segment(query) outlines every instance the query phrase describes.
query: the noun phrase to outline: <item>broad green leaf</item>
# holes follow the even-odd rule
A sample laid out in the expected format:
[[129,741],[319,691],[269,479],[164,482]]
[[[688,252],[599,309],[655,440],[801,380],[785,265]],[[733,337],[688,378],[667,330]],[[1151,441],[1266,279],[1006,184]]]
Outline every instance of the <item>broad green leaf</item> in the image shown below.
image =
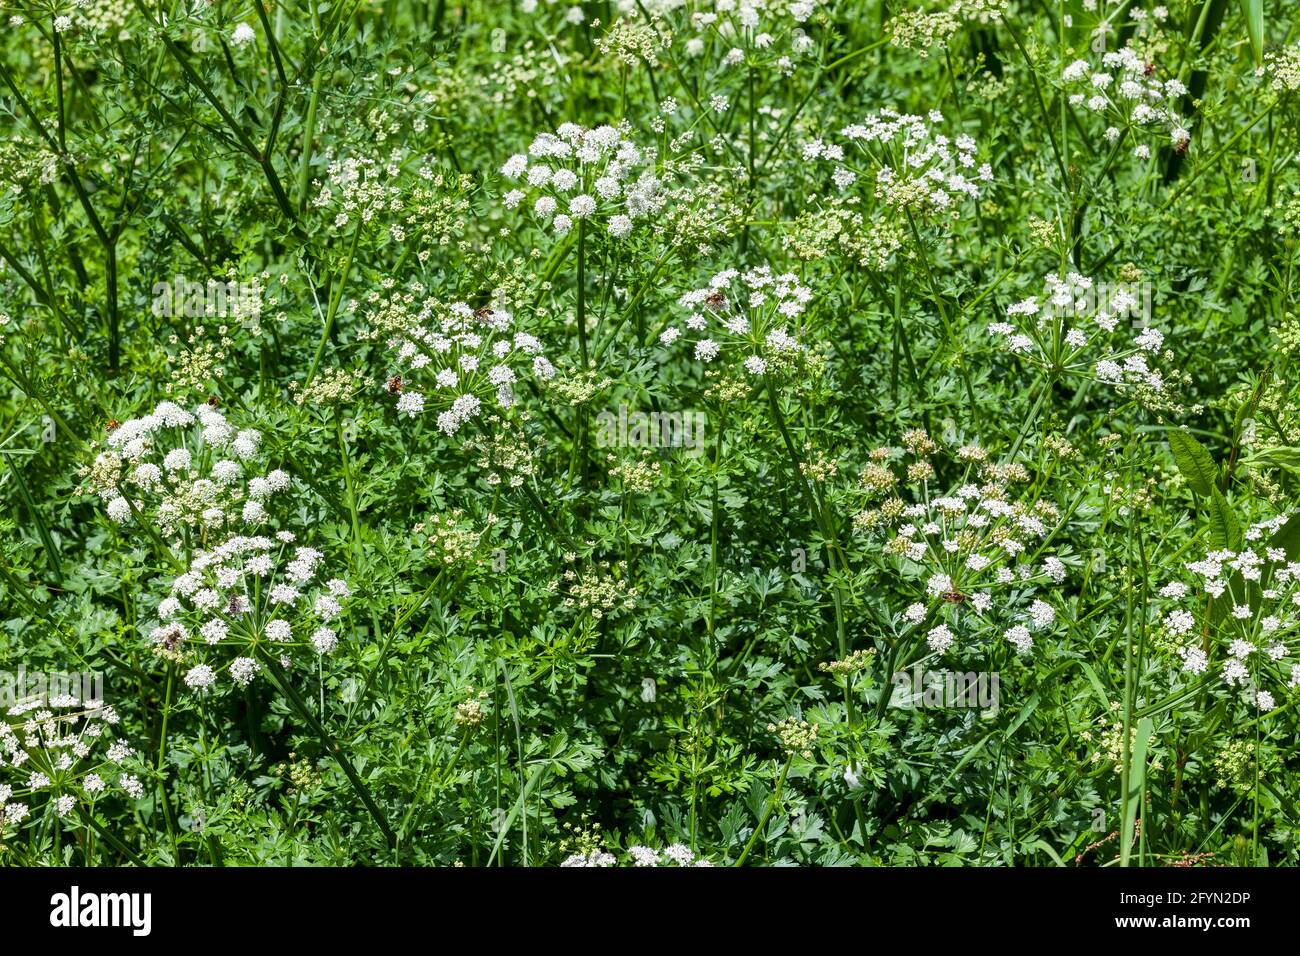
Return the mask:
[[1217,488],[1213,488],[1210,498],[1210,520],[1211,540],[1216,548],[1238,551],[1242,548],[1243,536],[1240,524],[1227,500]]
[[1085,661],[1079,661],[1080,665],[1088,678],[1092,686],[1103,709],[1108,709],[1110,700],[1109,696],[1097,673],[1091,665]]
[[1209,496],[1218,478],[1218,469],[1208,450],[1198,441],[1186,432],[1178,429],[1169,429],[1168,434],[1170,447],[1177,467],[1195,493],[1202,496]]
[[1121,836],[1121,865],[1127,867],[1132,848],[1136,816],[1139,808],[1142,804],[1145,787],[1146,764],[1148,740],[1152,732],[1153,723],[1150,717],[1144,717],[1138,722],[1130,763]]
[[1264,449],[1245,459],[1249,463],[1259,463],[1281,467],[1293,472],[1300,472],[1300,448],[1292,446],[1277,446]]
[[1040,698],[1039,693],[1034,693],[1031,697],[1021,709],[1017,716],[1008,727],[1004,738],[1009,739],[1023,725],[1039,704]]

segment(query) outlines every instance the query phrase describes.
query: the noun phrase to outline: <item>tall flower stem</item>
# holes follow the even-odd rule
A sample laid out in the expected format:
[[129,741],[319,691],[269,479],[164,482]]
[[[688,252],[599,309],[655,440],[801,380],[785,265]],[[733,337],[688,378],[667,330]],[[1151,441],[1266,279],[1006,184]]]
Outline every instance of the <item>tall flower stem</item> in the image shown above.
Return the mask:
[[347,447],[347,439],[343,426],[342,410],[338,410],[335,417],[336,435],[345,483],[346,499],[349,510],[354,550],[358,561],[363,555],[363,549],[357,500],[350,459]]
[[586,318],[585,260],[586,256],[585,228],[585,219],[580,219],[578,223],[577,264],[577,296],[576,317],[580,355],[583,371],[588,368],[588,352]]
[[[826,541],[827,556],[832,578],[831,590],[835,613],[837,649],[841,658],[847,656],[847,638],[841,576],[847,569],[833,526],[825,512],[824,503],[814,492],[804,474],[798,453],[789,434],[789,430],[774,389],[769,382],[767,387],[768,403],[774,420],[780,432],[792,466],[798,478],[813,519]],[[852,725],[856,719],[849,682],[846,677],[842,685],[848,721]]]
[[173,865],[179,865],[179,848],[175,820],[163,776],[167,747],[168,723],[174,695],[174,666],[168,664],[166,687],[162,710],[159,740],[155,768],[158,784],[160,804],[167,827],[173,850]]
[[359,220],[354,230],[350,245],[339,277],[337,286],[333,293],[325,319],[320,340],[302,387],[304,392],[313,379],[319,367],[332,331],[336,315],[342,300],[360,238],[362,222]]
[[266,671],[285,694],[292,706],[311,727],[326,750],[337,762],[347,778],[354,792],[361,801],[382,833],[390,849],[396,848],[396,836],[373,799],[368,789],[338,743],[308,707],[291,681],[285,680],[278,670],[279,662],[269,657],[266,661]]
[[711,521],[710,550],[710,594],[708,624],[709,635],[712,640],[715,629],[716,606],[720,576],[719,563],[720,514],[719,503],[719,474],[722,464],[723,445],[726,420],[726,409],[723,405],[718,416],[712,472]]

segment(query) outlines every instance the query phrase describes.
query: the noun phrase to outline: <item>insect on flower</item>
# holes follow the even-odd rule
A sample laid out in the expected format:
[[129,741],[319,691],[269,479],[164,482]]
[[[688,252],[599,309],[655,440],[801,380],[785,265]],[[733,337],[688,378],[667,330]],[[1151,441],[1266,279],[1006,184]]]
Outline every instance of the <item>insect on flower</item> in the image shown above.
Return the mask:
[[386,392],[399,397],[396,404],[398,413],[414,419],[430,408],[437,408],[436,425],[447,436],[455,435],[465,423],[478,417],[489,402],[506,411],[515,405],[513,385],[526,375],[547,382],[556,374],[537,337],[523,330],[514,313],[498,306],[474,308],[462,301],[446,303],[412,292],[406,294],[369,297],[375,308],[368,316],[372,326],[361,336],[382,341],[393,351],[403,370],[387,380]]

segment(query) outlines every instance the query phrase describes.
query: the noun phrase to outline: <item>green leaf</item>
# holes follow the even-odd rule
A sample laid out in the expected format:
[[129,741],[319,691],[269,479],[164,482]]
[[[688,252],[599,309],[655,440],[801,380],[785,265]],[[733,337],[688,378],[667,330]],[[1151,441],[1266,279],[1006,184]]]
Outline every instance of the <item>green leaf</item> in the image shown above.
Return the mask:
[[1090,664],[1085,661],[1080,661],[1079,663],[1089,680],[1103,709],[1108,708],[1110,700],[1109,696],[1097,673]]
[[1170,447],[1177,467],[1195,493],[1202,496],[1209,496],[1217,481],[1218,469],[1207,449],[1198,441],[1186,432],[1178,429],[1169,429],[1168,434]]
[[1243,542],[1243,533],[1239,522],[1226,499],[1217,488],[1213,488],[1210,500],[1210,518],[1211,540],[1216,548],[1240,552]]
[[1039,849],[1046,853],[1055,863],[1059,867],[1064,867],[1066,864],[1054,848],[1047,843],[1042,838],[1029,845],[1031,849]]
[[1040,695],[1035,692],[1022,708],[1016,718],[1009,726],[1005,734],[1004,739],[1008,739],[1022,726],[1038,705],[1040,700]]
[[1293,472],[1300,473],[1300,448],[1293,446],[1277,446],[1261,450],[1247,459],[1248,463],[1261,463],[1267,465],[1275,465]]
[[1242,10],[1246,23],[1247,31],[1251,45],[1256,69],[1263,65],[1264,26],[1263,21],[1263,0],[1240,0]]
[[1127,796],[1123,805],[1124,812],[1121,835],[1121,866],[1127,866],[1131,853],[1136,818],[1145,793],[1147,750],[1153,726],[1152,718],[1144,717],[1138,722],[1130,763],[1127,785]]

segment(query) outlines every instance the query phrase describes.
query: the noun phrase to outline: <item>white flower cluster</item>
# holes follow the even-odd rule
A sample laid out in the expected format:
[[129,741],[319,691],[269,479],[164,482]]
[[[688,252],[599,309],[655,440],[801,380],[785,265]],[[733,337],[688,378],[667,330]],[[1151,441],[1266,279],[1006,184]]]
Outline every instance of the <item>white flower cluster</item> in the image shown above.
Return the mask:
[[528,200],[537,219],[549,223],[557,237],[567,234],[579,220],[602,223],[607,233],[617,239],[625,239],[632,231],[635,221],[646,219],[660,211],[666,200],[663,183],[648,165],[640,149],[625,134],[625,129],[606,125],[589,129],[574,123],[564,123],[555,132],[539,134],[528,147],[527,154],[515,154],[502,166],[501,175],[521,185],[508,191],[502,199],[507,207],[513,209]]
[[[730,268],[713,276],[707,287],[690,291],[680,296],[679,305],[691,311],[683,324],[693,341],[692,358],[710,364],[727,350],[727,359],[750,376],[759,377],[771,372],[790,370],[804,349],[790,328],[798,323],[813,293],[801,284],[793,273],[774,275],[770,267],[765,266],[742,273]],[[665,347],[673,346],[684,334],[681,328],[671,324],[658,338]]]
[[[720,53],[723,67],[737,66],[748,61],[751,66],[773,66],[785,75],[791,75],[795,68],[795,58],[816,50],[816,43],[803,28],[817,10],[817,0],[720,0],[710,5],[712,9],[691,11],[690,23],[696,34],[687,38],[684,49],[687,57],[698,58],[705,54],[711,41],[714,49]],[[684,0],[659,0],[655,5],[665,14],[685,4]]]
[[129,523],[137,512],[147,521],[156,522],[165,537],[179,536],[185,529],[197,529],[205,533],[227,532],[235,526],[256,527],[268,520],[267,501],[293,484],[288,473],[278,469],[248,476],[249,465],[258,458],[262,435],[254,429],[236,429],[218,409],[204,402],[191,412],[170,401],[163,401],[151,414],[114,425],[105,440],[106,447],[82,473],[90,487],[104,502],[107,516],[116,523]]
[[[882,108],[878,115],[843,128],[841,135],[867,157],[875,169],[875,198],[890,208],[927,214],[959,215],[963,202],[981,198],[980,183],[992,181],[992,167],[986,163],[977,165],[977,144],[971,136],[962,134],[953,139],[938,131],[945,118],[939,111],[931,111],[924,117]],[[846,160],[844,147],[814,139],[803,146],[804,161],[826,160],[835,164],[834,182],[841,189],[848,189],[858,180],[859,171]]]
[[[316,194],[312,201],[312,207],[334,212],[333,226],[342,229],[359,220],[364,225],[386,213],[399,213],[403,208],[403,188],[395,183],[402,172],[400,157],[394,156],[384,163],[369,157],[349,157],[331,160],[328,165],[324,182],[315,180]],[[400,228],[393,238],[400,240]]]
[[1300,45],[1299,43],[1266,52],[1264,67],[1257,71],[1257,76],[1267,76],[1270,88],[1280,94],[1292,93],[1300,90]]
[[683,844],[676,843],[657,851],[652,848],[636,844],[627,849],[636,867],[662,866],[685,866],[708,867],[713,866],[712,862],[705,858],[696,856],[690,848]]
[[1203,559],[1185,564],[1187,577],[1167,583],[1152,601],[1153,611],[1160,621],[1165,644],[1181,661],[1181,670],[1196,676],[1215,668],[1226,685],[1237,690],[1261,712],[1276,707],[1275,694],[1261,686],[1271,681],[1290,690],[1300,686],[1300,663],[1293,663],[1297,621],[1300,616],[1300,562],[1289,560],[1285,551],[1266,543],[1287,519],[1285,515],[1252,526],[1246,534],[1247,547],[1240,552],[1224,549],[1209,551]]
[[[570,3],[566,0],[544,0],[546,7],[551,8],[558,6],[563,8],[564,21],[572,26],[582,26],[586,21],[581,5],[577,3]],[[523,14],[536,14],[541,7],[539,0],[520,0],[519,9]]]
[[578,867],[607,867],[616,866],[618,862],[614,855],[604,851],[599,850],[584,854],[573,854],[566,858],[559,866],[573,868]]
[[[627,858],[634,867],[655,867],[659,866],[682,867],[690,866],[699,867],[710,867],[714,864],[706,858],[698,857],[687,845],[673,844],[658,851],[652,848],[640,845],[631,846],[627,850]],[[596,850],[589,853],[569,855],[560,865],[564,867],[609,867],[621,865],[618,857],[611,853],[601,850]]]
[[[93,44],[99,41],[129,41],[132,35],[127,23],[138,14],[129,0],[75,0],[69,13],[57,15],[53,18],[52,29],[56,34],[70,35]],[[15,15],[7,19],[11,28],[23,24],[23,17]]]
[[[1187,87],[1177,79],[1162,81],[1154,77],[1155,67],[1146,63],[1130,46],[1102,54],[1100,69],[1085,59],[1074,60],[1063,69],[1062,78],[1070,106],[1081,107],[1106,118],[1109,123],[1103,135],[1107,143],[1118,144],[1122,137],[1160,131],[1161,136],[1167,135],[1169,144],[1179,150],[1185,149],[1191,138],[1184,121],[1169,104],[1187,94]],[[1152,154],[1150,144],[1143,142],[1134,146],[1134,155],[1141,159],[1149,159]]]
[[1035,633],[1050,631],[1056,620],[1056,608],[1038,596],[1040,588],[1061,586],[1068,576],[1065,564],[1046,549],[1048,539],[1061,523],[1057,507],[1042,499],[1018,500],[1011,485],[1028,482],[1030,474],[1019,464],[1001,465],[987,462],[983,450],[971,445],[958,449],[954,458],[964,474],[960,483],[938,495],[931,484],[937,475],[927,456],[940,449],[921,431],[904,434],[905,452],[881,448],[864,471],[862,481],[870,497],[883,497],[879,504],[854,515],[854,529],[882,542],[879,552],[896,560],[906,588],[918,592],[901,616],[907,626],[924,629],[929,649],[941,654],[976,637],[999,634],[1021,654],[1032,650]]
[[148,635],[157,654],[187,667],[183,682],[193,691],[204,691],[217,683],[223,671],[234,684],[246,687],[262,669],[263,661],[278,655],[280,666],[291,667],[293,653],[309,648],[313,656],[331,654],[340,640],[335,628],[352,591],[343,579],[327,578],[322,569],[323,553],[313,548],[294,545],[295,535],[281,530],[274,538],[235,536],[213,549],[196,554],[186,571],[172,581],[169,594],[157,606],[158,623]]
[[10,707],[0,729],[0,837],[47,806],[60,817],[67,817],[81,804],[92,804],[113,786],[135,799],[144,795],[143,783],[130,770],[134,769],[136,750],[113,735],[120,718],[113,708],[97,700],[84,700],[68,695],[36,698]]
[[1166,389],[1165,377],[1152,361],[1161,357],[1170,362],[1173,354],[1162,351],[1165,338],[1160,330],[1146,325],[1149,293],[1139,284],[1106,285],[1072,272],[1065,277],[1045,276],[1045,293],[1010,305],[1006,311],[1006,320],[990,324],[989,333],[999,339],[1008,351],[1045,370],[1091,378],[1124,392],[1132,390],[1157,398]]
[[431,406],[437,410],[437,427],[447,436],[455,435],[465,423],[479,416],[487,401],[506,411],[515,405],[514,387],[522,375],[531,375],[545,383],[557,374],[537,337],[518,328],[513,314],[503,309],[487,307],[476,310],[461,301],[446,306],[431,300],[420,301],[410,297],[396,297],[375,301],[376,308],[368,316],[372,326],[368,337],[384,338],[396,357],[400,372],[387,380],[387,390],[396,397],[397,413],[415,418]]

